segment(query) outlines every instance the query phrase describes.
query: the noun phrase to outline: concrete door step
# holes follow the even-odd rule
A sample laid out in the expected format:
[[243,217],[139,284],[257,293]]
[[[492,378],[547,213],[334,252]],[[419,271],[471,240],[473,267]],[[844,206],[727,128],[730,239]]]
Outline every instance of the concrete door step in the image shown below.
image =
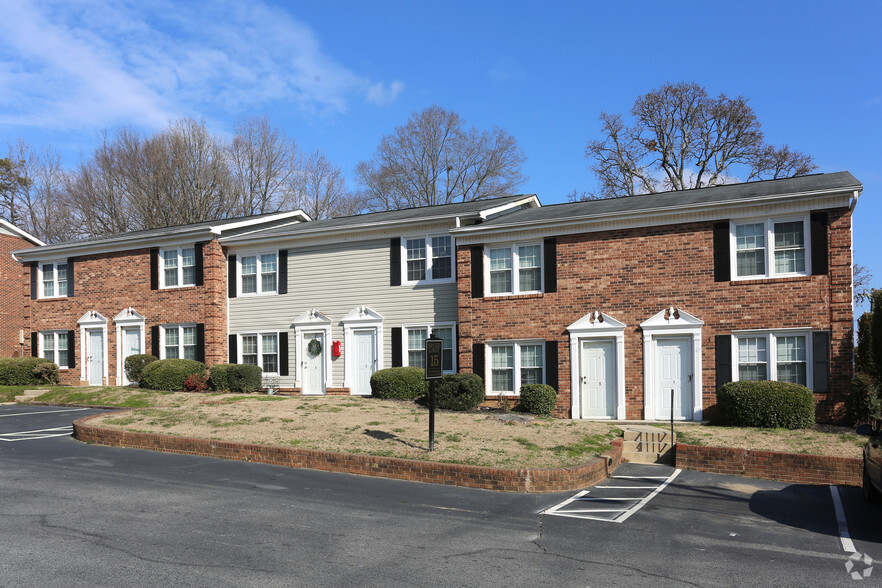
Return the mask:
[[657,427],[641,425],[627,425],[622,427],[624,434],[623,452],[622,456],[624,460],[637,463],[673,463],[673,447],[675,440],[670,431]]
[[33,389],[31,390],[24,390],[21,395],[15,396],[16,402],[27,402],[45,393],[50,391],[47,389]]

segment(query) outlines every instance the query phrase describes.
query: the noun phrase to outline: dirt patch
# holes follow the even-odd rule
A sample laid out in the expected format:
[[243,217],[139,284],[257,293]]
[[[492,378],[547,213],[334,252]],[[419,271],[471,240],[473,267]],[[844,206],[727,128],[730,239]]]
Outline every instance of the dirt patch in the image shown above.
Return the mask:
[[851,428],[820,425],[814,428],[794,430],[748,428],[682,423],[674,426],[678,441],[689,444],[716,447],[721,447],[780,452],[845,457],[859,457],[867,438],[857,435]]

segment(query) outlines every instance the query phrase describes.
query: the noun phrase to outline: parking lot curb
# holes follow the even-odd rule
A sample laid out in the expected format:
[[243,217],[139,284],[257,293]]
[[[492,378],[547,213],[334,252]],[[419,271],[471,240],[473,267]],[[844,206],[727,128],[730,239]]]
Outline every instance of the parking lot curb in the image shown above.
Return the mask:
[[120,430],[92,425],[89,421],[102,415],[93,415],[73,421],[74,438],[87,443],[237,460],[289,467],[327,471],[517,493],[545,493],[571,491],[593,485],[605,479],[622,461],[622,439],[613,440],[611,449],[590,461],[571,467],[547,469],[519,468],[496,468],[297,448],[251,444]]

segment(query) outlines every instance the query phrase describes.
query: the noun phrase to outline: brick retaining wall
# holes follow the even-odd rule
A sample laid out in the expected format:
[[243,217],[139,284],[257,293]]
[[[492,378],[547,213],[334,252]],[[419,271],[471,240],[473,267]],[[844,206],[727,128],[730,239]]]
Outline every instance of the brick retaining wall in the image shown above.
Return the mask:
[[88,421],[102,415],[94,415],[73,421],[74,436],[81,441],[94,444],[125,447],[247,461],[297,468],[311,469],[510,492],[555,492],[577,490],[600,482],[621,463],[622,439],[615,439],[611,450],[588,462],[573,467],[554,469],[514,469],[494,468],[315,450],[229,442],[118,430],[88,424]]
[[843,485],[860,487],[862,483],[863,467],[861,458],[847,458],[727,448],[696,446],[676,443],[676,467],[686,469],[794,483]]

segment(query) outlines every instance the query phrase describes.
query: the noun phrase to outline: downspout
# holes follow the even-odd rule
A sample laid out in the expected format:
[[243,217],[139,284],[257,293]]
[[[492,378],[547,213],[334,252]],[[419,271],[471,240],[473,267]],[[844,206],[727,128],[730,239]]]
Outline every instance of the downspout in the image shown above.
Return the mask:
[[[855,340],[857,335],[857,330],[855,327],[855,320],[854,285],[854,265],[855,261],[852,257],[852,267],[850,268],[851,282],[850,295],[851,293],[852,327],[852,375],[854,378],[856,367],[856,344]],[[854,257],[854,247],[853,245],[854,239],[853,222],[852,224],[853,215],[856,205],[861,194],[861,190],[854,190],[853,197],[849,207],[850,225],[850,251]]]

